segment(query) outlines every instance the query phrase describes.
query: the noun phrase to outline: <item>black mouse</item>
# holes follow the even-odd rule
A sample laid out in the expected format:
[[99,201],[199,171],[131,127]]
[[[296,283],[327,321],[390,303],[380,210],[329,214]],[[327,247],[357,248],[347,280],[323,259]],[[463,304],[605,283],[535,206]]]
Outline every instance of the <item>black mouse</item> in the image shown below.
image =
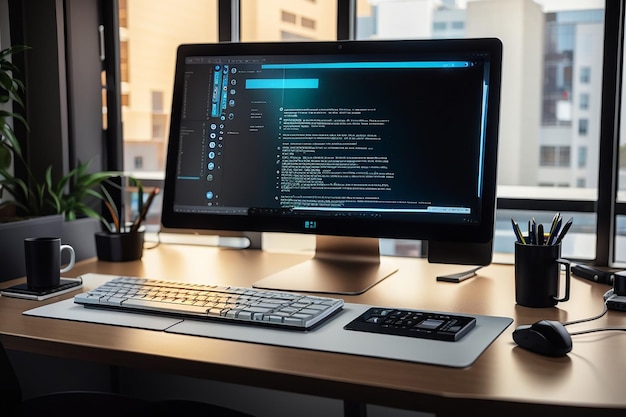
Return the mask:
[[513,340],[521,347],[525,349],[542,355],[556,357],[565,356],[572,348],[572,341],[571,336],[561,322],[556,321],[546,320],[542,320],[530,325],[520,325],[513,333]]

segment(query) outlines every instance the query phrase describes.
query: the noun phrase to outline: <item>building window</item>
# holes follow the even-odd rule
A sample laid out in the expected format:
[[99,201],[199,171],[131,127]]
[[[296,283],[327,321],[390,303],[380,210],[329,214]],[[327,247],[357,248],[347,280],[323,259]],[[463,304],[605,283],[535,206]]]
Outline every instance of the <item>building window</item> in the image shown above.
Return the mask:
[[465,27],[465,23],[462,21],[452,21],[451,24],[452,29],[457,30],[463,30]]
[[589,94],[587,93],[581,93],[579,97],[579,109],[582,110],[588,110],[589,108]]
[[162,91],[152,91],[152,112],[155,113],[163,113],[164,111],[164,96]]
[[129,73],[128,50],[128,41],[120,41],[120,47],[119,51],[120,55],[120,74],[122,82],[127,82],[130,80]]
[[310,41],[314,39],[309,37],[308,37],[298,34],[297,34],[287,31],[282,30],[281,32],[280,30],[280,39],[283,41]]
[[581,83],[585,84],[589,84],[591,80],[591,68],[589,67],[581,67],[580,70],[580,77],[579,79]]
[[134,168],[137,169],[142,169],[144,164],[143,157],[141,156],[135,156],[133,160],[134,162]]
[[436,31],[442,31],[446,30],[447,26],[446,22],[434,22],[433,25],[433,30]]
[[588,151],[587,147],[583,146],[582,146],[578,148],[578,168],[585,168],[587,165],[587,159]]
[[578,132],[580,136],[587,136],[588,134],[589,126],[589,121],[588,119],[584,119],[580,118],[578,122]]
[[570,146],[541,146],[540,151],[540,165],[543,167],[568,167],[570,164]]
[[303,27],[314,30],[316,27],[316,21],[312,19],[304,17],[301,18],[301,23],[302,27]]
[[167,115],[165,114],[153,113],[152,118],[152,139],[161,139],[161,140],[165,139],[167,132]]
[[296,22],[296,15],[292,13],[285,11],[281,11],[281,19],[283,22],[295,24]]

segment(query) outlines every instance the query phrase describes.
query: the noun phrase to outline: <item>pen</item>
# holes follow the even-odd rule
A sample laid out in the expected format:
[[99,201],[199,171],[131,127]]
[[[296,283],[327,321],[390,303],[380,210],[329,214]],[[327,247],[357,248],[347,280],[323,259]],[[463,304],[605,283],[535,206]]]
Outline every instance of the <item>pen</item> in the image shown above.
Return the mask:
[[530,240],[530,243],[533,244],[537,244],[537,224],[535,219],[534,216],[531,220]]
[[521,231],[517,222],[512,218],[511,217],[511,221],[514,233],[516,237],[518,242],[522,244],[526,244],[526,241]]
[[544,245],[545,238],[544,233],[544,229],[543,224],[539,223],[537,227],[537,245]]
[[557,223],[560,218],[560,214],[558,211],[553,217],[551,224],[549,233],[552,234],[554,229],[555,228]]
[[573,217],[567,221],[563,227],[563,228],[556,239],[554,245],[558,245],[563,239],[566,233],[567,233],[571,226],[573,222]]
[[547,244],[549,245],[553,245],[556,240],[559,231],[561,227],[562,221],[562,217],[561,219],[560,215],[550,233]]

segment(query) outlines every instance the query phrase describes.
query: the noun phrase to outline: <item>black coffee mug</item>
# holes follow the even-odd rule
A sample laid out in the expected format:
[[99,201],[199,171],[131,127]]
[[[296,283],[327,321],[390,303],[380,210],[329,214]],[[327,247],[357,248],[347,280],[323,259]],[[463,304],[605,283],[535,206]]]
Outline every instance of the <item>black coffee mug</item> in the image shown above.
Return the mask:
[[[60,274],[68,271],[73,268],[75,261],[75,255],[74,250],[70,245],[61,245],[61,239],[57,237],[40,237],[36,238],[25,238],[24,243],[27,284],[30,289],[38,290],[54,288],[60,286]],[[61,254],[64,250],[68,251],[70,255],[69,263],[65,267],[61,268]]]
[[[561,245],[529,245],[515,242],[515,295],[517,304],[529,307],[553,307],[559,302],[569,301],[570,291],[570,261],[560,258]],[[565,293],[563,297],[559,298],[561,264],[565,267]]]

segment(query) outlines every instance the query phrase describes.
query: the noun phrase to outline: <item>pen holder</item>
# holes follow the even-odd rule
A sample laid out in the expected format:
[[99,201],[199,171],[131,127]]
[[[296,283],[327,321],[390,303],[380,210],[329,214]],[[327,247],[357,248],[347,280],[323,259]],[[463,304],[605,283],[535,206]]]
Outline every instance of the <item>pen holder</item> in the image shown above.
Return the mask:
[[134,232],[122,233],[96,232],[95,236],[96,242],[96,250],[98,259],[105,261],[118,262],[132,261],[141,259],[143,251],[144,237],[144,231],[132,231]]
[[[561,245],[532,245],[515,242],[515,295],[517,304],[529,307],[553,307],[559,302],[568,301],[570,293],[570,261],[560,258]],[[558,297],[560,282],[560,265],[565,266],[565,294],[562,298]]]

